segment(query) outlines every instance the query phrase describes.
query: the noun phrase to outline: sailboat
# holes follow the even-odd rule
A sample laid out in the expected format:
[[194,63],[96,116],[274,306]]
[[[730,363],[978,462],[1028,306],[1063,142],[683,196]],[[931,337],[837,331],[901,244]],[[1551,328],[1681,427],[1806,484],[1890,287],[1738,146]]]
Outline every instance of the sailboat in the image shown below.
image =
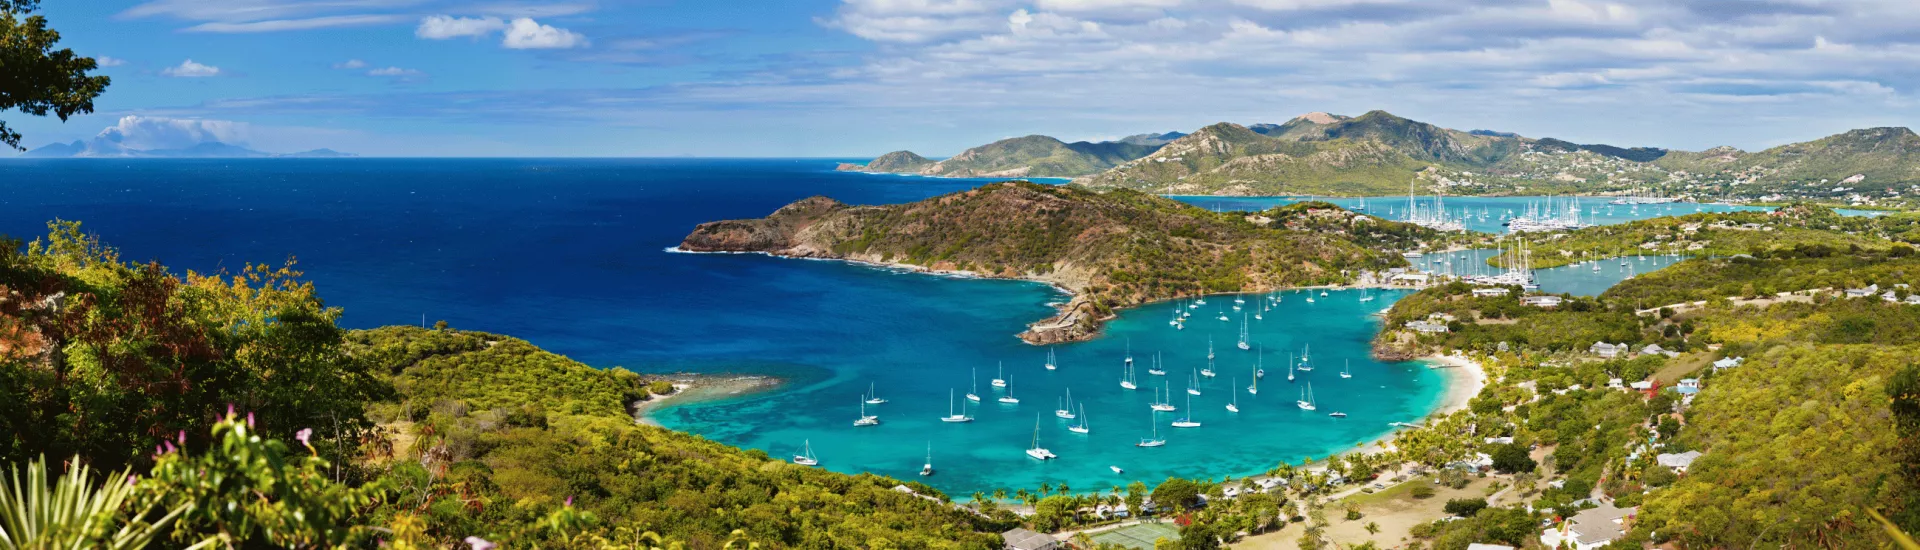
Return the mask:
[[1157,411],[1152,413],[1150,424],[1153,429],[1152,438],[1142,438],[1136,445],[1136,447],[1157,447],[1164,446],[1166,442],[1164,439],[1158,437],[1157,428]]
[[1048,357],[1045,366],[1046,370],[1056,370],[1057,367],[1055,354],[1054,350],[1050,347]]
[[1244,313],[1243,316],[1243,321],[1239,340],[1237,347],[1242,350],[1250,350],[1249,339],[1249,334],[1247,322]]
[[1253,380],[1252,384],[1248,388],[1248,393],[1251,395],[1257,395],[1257,384],[1259,377],[1257,374],[1259,368],[1255,367],[1256,375]]
[[807,440],[803,454],[795,455],[791,460],[796,464],[807,466],[815,466],[819,463],[817,459],[813,454],[810,447],[810,440]]
[[1071,399],[1070,388],[1068,388],[1064,407],[1057,408],[1055,412],[1056,416],[1063,419],[1073,419],[1077,417],[1073,412],[1073,405]]
[[1124,357],[1124,365],[1128,367],[1132,366],[1134,362],[1130,349],[1130,337],[1127,342],[1126,353]]
[[1089,422],[1084,411],[1084,404],[1082,404],[1078,417],[1080,421],[1078,424],[1069,426],[1068,430],[1075,433],[1084,434],[1090,433]]
[[974,419],[966,413],[966,407],[964,402],[961,403],[960,413],[956,414],[953,408],[954,401],[953,396],[953,390],[950,388],[949,414],[941,419],[944,422],[957,423],[970,422]]
[[981,398],[977,394],[977,367],[973,369],[972,383],[972,387],[969,393],[965,396],[969,401],[976,402],[980,402]]
[[1344,379],[1348,379],[1352,378],[1350,371],[1350,359],[1345,361],[1346,362],[1341,373],[1340,372],[1340,377]]
[[1158,376],[1165,376],[1166,372],[1161,367],[1160,354],[1156,353],[1153,363],[1147,372],[1151,375]]
[[1201,395],[1201,391],[1197,388],[1198,382],[1198,375],[1196,371],[1190,378],[1189,387],[1186,392],[1190,395]]
[[1187,402],[1189,415],[1171,423],[1171,427],[1184,428],[1196,428],[1201,427],[1201,423],[1197,421],[1192,420],[1191,415],[1192,411],[1191,406],[1191,396],[1189,396]]
[[880,422],[876,416],[867,414],[865,410],[865,404],[864,400],[860,405],[861,409],[860,417],[852,425],[859,427],[878,425]]
[[1288,378],[1287,378],[1289,382],[1294,382],[1296,378],[1294,366],[1292,360],[1291,354],[1289,354],[1288,369]]
[[1039,430],[1039,419],[1036,414],[1036,423],[1033,438],[1033,446],[1026,451],[1027,455],[1035,459],[1042,460],[1057,458],[1057,456],[1049,450],[1040,446],[1038,438]]
[[1264,347],[1263,345],[1257,350],[1256,357],[1256,364],[1254,368],[1254,379],[1264,379]]
[[1222,310],[1219,314],[1218,319],[1223,322],[1227,322],[1231,320]]
[[[1239,408],[1237,406],[1237,393],[1234,393],[1232,400],[1229,404],[1226,405],[1226,409],[1230,411],[1235,413],[1239,412]],[[1237,385],[1237,378],[1233,380],[1233,385]]]
[[1234,299],[1234,304],[1238,305],[1246,303],[1243,297],[1236,295]]
[[1155,402],[1150,404],[1150,408],[1155,411],[1166,411],[1170,412],[1176,409],[1168,402],[1170,399],[1170,391],[1168,392],[1168,399],[1162,399],[1160,396],[1160,390],[1155,390]]
[[1004,378],[1004,362],[1001,362],[998,371],[998,375],[995,379],[991,380],[990,385],[997,388],[1006,388],[1008,385]]
[[1013,404],[1018,404],[1019,400],[1011,395],[1011,391],[1009,386],[1006,396],[1005,394],[997,399],[1000,403]]
[[1298,370],[1302,372],[1309,372],[1313,370],[1310,360],[1310,344],[1306,344],[1299,359],[1300,362]]
[[1123,367],[1123,372],[1119,384],[1123,389],[1132,390],[1136,390],[1137,386],[1134,381],[1134,376],[1130,357],[1129,360]]
[[877,392],[874,388],[874,385],[870,383],[870,390],[865,403],[870,404],[882,404],[887,402],[887,400],[877,396]]
[[1309,381],[1307,386],[1303,388],[1302,397],[1296,404],[1300,409],[1310,411],[1316,410],[1311,393],[1311,385]]
[[1201,369],[1199,374],[1204,377],[1211,378],[1215,377],[1217,373],[1213,370],[1214,362],[1210,351],[1207,366]]
[[931,463],[930,452],[930,442],[928,443],[926,460],[920,473],[921,476],[929,476],[934,473],[934,469]]
[[1347,416],[1346,413],[1337,411],[1329,414],[1330,417],[1339,418],[1344,418]]
[[1215,357],[1215,353],[1213,347],[1213,342],[1209,334],[1208,341],[1208,348],[1207,359],[1211,362]]

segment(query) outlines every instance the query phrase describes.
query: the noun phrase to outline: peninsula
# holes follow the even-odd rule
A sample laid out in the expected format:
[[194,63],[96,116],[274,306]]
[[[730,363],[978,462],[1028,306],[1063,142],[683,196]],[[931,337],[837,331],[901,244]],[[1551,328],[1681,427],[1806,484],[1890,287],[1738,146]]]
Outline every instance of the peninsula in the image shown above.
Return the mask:
[[1258,292],[1298,286],[1354,284],[1366,273],[1407,265],[1394,251],[1414,248],[1438,235],[1427,229],[1350,212],[1320,201],[1292,204],[1256,213],[1211,211],[1174,200],[1129,190],[1099,193],[1079,188],[1011,180],[908,204],[854,207],[822,196],[794,202],[761,219],[717,221],[698,225],[678,248],[691,252],[754,252],[786,257],[837,259],[910,269],[1047,282],[1075,296],[1054,317],[1034,323],[1019,337],[1035,345],[1092,338],[1116,309],[1213,293]]

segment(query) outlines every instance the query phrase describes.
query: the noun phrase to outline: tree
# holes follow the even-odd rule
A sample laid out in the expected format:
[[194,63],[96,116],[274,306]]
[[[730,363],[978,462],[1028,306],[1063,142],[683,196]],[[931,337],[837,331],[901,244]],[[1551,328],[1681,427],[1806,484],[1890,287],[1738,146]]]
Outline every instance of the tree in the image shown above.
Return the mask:
[[1221,548],[1215,527],[1205,522],[1194,522],[1180,529],[1180,539],[1177,546],[1180,550],[1215,550]]
[[1199,486],[1192,481],[1178,478],[1171,477],[1154,488],[1152,498],[1157,505],[1169,509],[1175,510],[1196,505],[1200,490]]
[[1364,525],[1364,529],[1371,535],[1375,535],[1379,533],[1381,529],[1379,525],[1375,522],[1371,521]]
[[[93,112],[93,99],[102,93],[111,81],[107,76],[88,76],[87,72],[99,68],[95,59],[79,56],[69,49],[53,49],[60,39],[59,32],[50,29],[44,16],[26,16],[38,8],[38,0],[0,0],[0,68],[0,111],[16,109],[31,116],[45,116],[50,113],[64,121],[73,114]],[[0,120],[0,143],[17,150],[22,136]]]
[[1040,499],[1037,503],[1032,521],[1035,529],[1043,533],[1056,531],[1070,524],[1074,514],[1074,502],[1070,497],[1059,495],[1054,495]]
[[1481,510],[1487,508],[1487,503],[1485,499],[1477,498],[1463,498],[1459,499],[1451,499],[1443,506],[1443,511],[1449,514],[1461,517],[1473,517]]
[[1492,466],[1496,471],[1509,474],[1534,471],[1537,467],[1537,463],[1529,455],[1528,448],[1515,444],[1497,445],[1492,454]]

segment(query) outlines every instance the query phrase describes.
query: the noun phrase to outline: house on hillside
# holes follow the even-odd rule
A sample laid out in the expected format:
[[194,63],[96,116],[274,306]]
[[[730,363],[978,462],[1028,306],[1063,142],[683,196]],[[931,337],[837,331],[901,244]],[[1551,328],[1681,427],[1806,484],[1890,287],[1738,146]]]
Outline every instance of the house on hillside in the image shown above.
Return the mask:
[[1599,507],[1582,511],[1558,526],[1544,530],[1539,540],[1549,548],[1558,548],[1564,545],[1575,550],[1596,550],[1625,535],[1628,526],[1635,517],[1637,508],[1618,508],[1603,502]]
[[1430,278],[1429,274],[1421,273],[1402,272],[1404,273],[1395,274],[1390,280],[1391,284],[1414,286],[1426,286],[1429,282]]
[[1864,288],[1846,289],[1843,294],[1847,298],[1860,298],[1871,297],[1879,292],[1879,289],[1877,285],[1870,285]]
[[1426,320],[1415,320],[1407,323],[1405,327],[1420,333],[1449,333],[1449,329],[1446,323]]
[[1660,454],[1656,456],[1657,463],[1661,466],[1669,468],[1678,473],[1685,473],[1690,466],[1701,454],[1699,451],[1689,451],[1684,453]]
[[1563,302],[1563,298],[1556,296],[1545,295],[1541,296],[1526,296],[1521,299],[1521,305],[1545,308],[1554,308],[1560,306]]
[[1003,533],[1004,550],[1058,550],[1062,548],[1060,542],[1051,536],[1022,528],[1017,528]]
[[1728,357],[1716,361],[1712,363],[1713,370],[1717,372],[1723,370],[1739,366],[1744,361],[1744,357]]
[[1657,344],[1649,344],[1639,352],[1643,355],[1660,355],[1668,357],[1675,357],[1679,355],[1678,353],[1670,350],[1666,350]]
[[1492,287],[1490,288],[1475,288],[1472,292],[1474,297],[1497,297],[1506,296],[1511,293],[1511,289],[1504,287]]
[[1603,342],[1598,342],[1590,347],[1590,352],[1603,358],[1614,358],[1628,353],[1631,348],[1625,344],[1614,344]]

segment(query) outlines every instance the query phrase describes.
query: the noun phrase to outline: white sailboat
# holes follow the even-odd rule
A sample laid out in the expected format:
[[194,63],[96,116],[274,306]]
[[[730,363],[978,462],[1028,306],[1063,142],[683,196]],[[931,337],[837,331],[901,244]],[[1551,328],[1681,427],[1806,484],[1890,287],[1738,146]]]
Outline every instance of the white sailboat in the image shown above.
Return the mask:
[[981,402],[981,399],[977,393],[977,367],[973,369],[972,382],[972,386],[969,393],[965,395],[968,401],[975,402]]
[[966,407],[965,402],[961,402],[961,407],[960,412],[956,414],[953,407],[954,403],[953,394],[953,390],[950,388],[949,411],[949,415],[941,418],[942,422],[957,423],[971,422],[973,418],[966,414]]
[[1250,395],[1257,395],[1258,390],[1257,388],[1257,384],[1259,377],[1257,374],[1258,370],[1258,367],[1255,367],[1256,375],[1253,380],[1251,385],[1247,388]]
[[1157,429],[1157,411],[1152,413],[1150,424],[1153,430],[1151,438],[1142,438],[1136,445],[1136,447],[1158,447],[1166,445],[1166,441],[1158,436]]
[[1254,379],[1264,379],[1264,347],[1263,345],[1257,350],[1256,357],[1256,364],[1254,370]]
[[1056,370],[1057,366],[1056,361],[1055,351],[1050,347],[1047,360],[1044,366],[1045,366],[1046,370]]
[[1004,362],[1000,362],[998,372],[998,376],[994,379],[991,380],[990,385],[997,388],[1007,388],[1007,383],[1004,378]]
[[882,404],[887,402],[887,400],[877,396],[877,391],[872,383],[870,383],[870,389],[869,394],[864,403],[871,404]]
[[1075,433],[1084,434],[1090,434],[1090,429],[1089,422],[1084,411],[1084,404],[1082,404],[1078,417],[1080,422],[1078,424],[1069,426],[1068,430]]
[[1337,411],[1329,414],[1330,417],[1339,418],[1344,418],[1347,416],[1346,413]]
[[1310,381],[1303,390],[1301,399],[1297,401],[1297,405],[1300,409],[1310,411],[1316,410],[1311,393],[1311,386]]
[[1134,362],[1130,349],[1130,337],[1127,341],[1126,353],[1124,357],[1124,365],[1131,367]]
[[1192,420],[1191,397],[1189,395],[1187,405],[1189,415],[1171,423],[1171,426],[1178,428],[1196,428],[1201,427],[1201,423],[1197,421]]
[[863,400],[860,405],[861,411],[860,416],[857,420],[853,422],[853,426],[860,427],[878,425],[880,422],[876,415],[867,415],[865,408],[865,403]]
[[1215,358],[1215,354],[1213,346],[1213,342],[1209,334],[1208,341],[1208,348],[1207,359],[1211,361]]
[[1213,369],[1214,365],[1214,361],[1210,348],[1206,366],[1200,370],[1200,375],[1204,377],[1211,378],[1215,377],[1217,375]]
[[1166,376],[1166,371],[1161,368],[1161,361],[1160,354],[1156,353],[1153,363],[1147,372],[1151,375],[1158,376]]
[[1011,390],[1009,386],[1007,389],[1007,394],[1002,396],[997,399],[1000,403],[1011,404],[1017,404],[1021,401],[1011,395]]
[[1302,372],[1309,372],[1313,370],[1310,358],[1310,344],[1306,344],[1300,357],[1298,370]]
[[1130,390],[1136,390],[1137,386],[1134,380],[1134,376],[1130,359],[1123,367],[1123,372],[1119,384],[1123,389]]
[[1177,409],[1170,404],[1170,391],[1167,392],[1167,396],[1164,400],[1160,396],[1160,390],[1155,390],[1155,397],[1156,401],[1149,406],[1153,411],[1162,411],[1171,412]]
[[[1239,408],[1237,406],[1237,392],[1233,394],[1232,401],[1226,405],[1226,409],[1235,413],[1239,412]],[[1237,385],[1237,378],[1233,380],[1233,385]]]
[[1033,442],[1032,447],[1026,450],[1026,454],[1032,458],[1044,461],[1050,459],[1057,458],[1057,456],[1049,450],[1040,446],[1038,437],[1039,431],[1039,419],[1036,415],[1036,423],[1033,438]]
[[1073,412],[1073,406],[1071,398],[1070,388],[1068,388],[1064,403],[1064,407],[1060,407],[1056,409],[1055,413],[1058,418],[1067,419],[1073,419],[1077,417]]
[[1350,371],[1350,359],[1346,361],[1343,370],[1340,374],[1340,377],[1344,379],[1348,379],[1352,378]]
[[1190,395],[1201,395],[1201,391],[1197,388],[1198,382],[1198,374],[1196,371],[1190,378],[1189,386],[1186,392]]
[[1287,378],[1289,382],[1294,382],[1296,379],[1294,366],[1292,360],[1291,354],[1289,354],[1288,363],[1288,378]]
[[1243,313],[1243,321],[1240,333],[1239,341],[1237,347],[1242,350],[1250,350],[1249,339],[1249,334],[1247,321]]
[[810,439],[805,443],[805,449],[802,454],[796,455],[791,460],[796,464],[807,466],[816,466],[819,462],[812,452],[810,446]]
[[934,469],[931,463],[930,450],[930,442],[928,443],[926,460],[920,473],[921,476],[929,476],[934,473]]

